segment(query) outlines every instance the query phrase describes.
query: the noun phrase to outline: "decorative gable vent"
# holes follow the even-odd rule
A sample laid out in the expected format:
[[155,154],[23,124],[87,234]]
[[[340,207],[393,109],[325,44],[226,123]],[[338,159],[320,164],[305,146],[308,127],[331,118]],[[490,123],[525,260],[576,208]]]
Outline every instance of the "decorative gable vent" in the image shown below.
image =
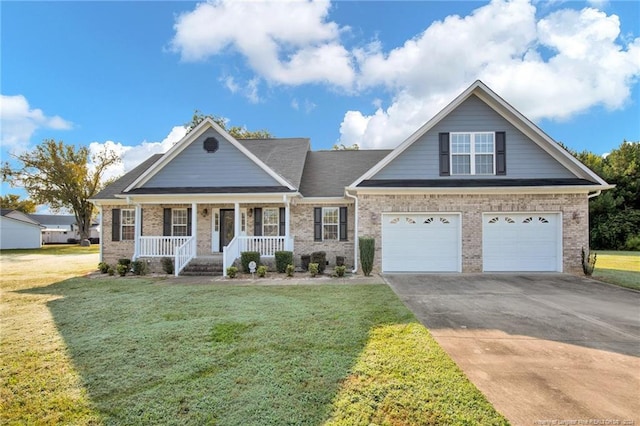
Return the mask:
[[217,151],[219,147],[219,143],[217,139],[214,137],[209,137],[204,140],[203,145],[204,150],[208,153],[213,153]]

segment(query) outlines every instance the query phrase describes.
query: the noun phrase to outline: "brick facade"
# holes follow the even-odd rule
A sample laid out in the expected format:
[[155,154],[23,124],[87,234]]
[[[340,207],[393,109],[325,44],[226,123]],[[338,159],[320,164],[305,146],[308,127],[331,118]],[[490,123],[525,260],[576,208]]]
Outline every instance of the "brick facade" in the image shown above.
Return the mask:
[[462,272],[482,272],[482,214],[488,212],[562,212],[562,220],[563,272],[577,272],[581,270],[580,252],[582,247],[588,247],[588,200],[586,194],[550,194],[442,195],[359,195],[359,236],[374,237],[376,245],[375,262],[376,270],[380,271],[381,259],[381,215],[386,212],[442,212],[461,213],[462,227]]

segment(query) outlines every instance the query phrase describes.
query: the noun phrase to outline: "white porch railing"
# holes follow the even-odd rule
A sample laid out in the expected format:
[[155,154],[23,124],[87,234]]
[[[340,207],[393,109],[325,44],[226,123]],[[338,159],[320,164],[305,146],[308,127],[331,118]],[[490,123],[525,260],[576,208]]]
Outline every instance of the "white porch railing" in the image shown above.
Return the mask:
[[259,252],[261,256],[268,257],[274,257],[276,251],[293,251],[293,239],[282,236],[273,237],[253,236],[240,236],[233,239],[227,246],[223,247],[223,276],[227,276],[226,270],[240,255],[243,251],[254,251]]
[[178,276],[179,274],[185,267],[196,255],[196,239],[193,237],[188,237],[187,241],[183,244],[175,249],[175,255],[174,268],[175,276]]
[[175,256],[177,247],[184,245],[192,237],[186,236],[181,237],[159,236],[140,236],[140,252],[138,256],[143,257],[171,257]]

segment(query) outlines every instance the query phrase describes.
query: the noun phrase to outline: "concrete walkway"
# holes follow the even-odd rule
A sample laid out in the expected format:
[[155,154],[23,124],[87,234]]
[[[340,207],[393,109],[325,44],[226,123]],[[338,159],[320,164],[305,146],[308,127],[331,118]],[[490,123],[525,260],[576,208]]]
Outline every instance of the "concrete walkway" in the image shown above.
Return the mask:
[[623,289],[588,279],[564,274],[541,274],[519,275],[496,274],[402,275],[385,276],[388,283],[471,380],[514,425],[598,424],[640,424],[640,292]]

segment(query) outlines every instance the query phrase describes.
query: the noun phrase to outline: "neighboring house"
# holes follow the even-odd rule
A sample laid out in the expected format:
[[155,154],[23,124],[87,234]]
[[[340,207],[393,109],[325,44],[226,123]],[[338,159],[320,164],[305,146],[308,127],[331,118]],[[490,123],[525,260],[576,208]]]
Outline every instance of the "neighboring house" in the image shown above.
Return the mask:
[[301,255],[323,250],[332,265],[336,256],[345,256],[347,264],[358,266],[357,237],[365,236],[376,238],[375,268],[382,272],[580,271],[580,248],[588,248],[588,198],[612,187],[565,151],[556,142],[481,82],[477,81],[394,150],[311,151],[308,139],[236,140],[211,120],[205,120],[164,154],[154,155],[95,196],[94,201],[101,209],[102,226],[101,251],[103,260],[110,263],[124,257],[151,259],[174,257],[177,272],[194,257],[223,253],[224,268],[229,265],[244,251],[253,250],[270,257],[278,250],[292,250],[298,263]]
[[[29,216],[45,227],[42,231],[42,239],[44,244],[66,243],[70,240],[80,241],[80,237],[79,228],[76,219],[74,215],[58,215],[36,214],[30,214]],[[91,228],[89,238],[94,239],[99,238],[98,224],[94,224]]]
[[16,210],[6,209],[0,209],[0,249],[29,249],[41,247],[41,227],[39,223],[26,214]]

